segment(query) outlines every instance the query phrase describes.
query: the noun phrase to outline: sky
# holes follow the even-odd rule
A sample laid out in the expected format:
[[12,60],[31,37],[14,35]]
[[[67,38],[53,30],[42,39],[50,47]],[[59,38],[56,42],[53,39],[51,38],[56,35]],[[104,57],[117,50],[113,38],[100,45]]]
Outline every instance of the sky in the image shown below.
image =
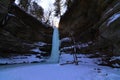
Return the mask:
[[[41,7],[42,5],[42,8],[46,11],[47,11],[51,8],[54,8],[53,3],[56,1],[54,0],[31,0],[37,2]],[[19,4],[19,0],[16,0],[15,3],[18,4]]]
[[[37,2],[39,6],[40,5],[44,10],[44,16],[45,16],[49,14],[49,11],[52,11],[52,13],[50,17],[50,21],[52,25],[56,26],[58,26],[59,20],[60,22],[60,17],[55,17],[54,14],[54,5],[53,5],[55,1],[56,0],[31,0]],[[64,8],[63,6],[61,11],[63,12],[60,14],[63,14],[66,10],[65,6]],[[16,0],[15,3],[18,4],[19,2],[19,0]],[[62,3],[66,2],[64,1],[66,0],[62,0]],[[52,24],[52,23],[53,23],[54,24]]]
[[54,5],[53,5],[55,1],[56,0],[32,0],[35,1],[39,4],[37,5],[40,5],[44,10],[44,16],[49,15],[49,11],[53,11],[50,17],[50,21],[51,25],[57,26],[56,23],[58,24],[59,22],[59,18],[55,18],[54,13]]
[[[52,10],[53,12],[50,19],[52,20],[50,21],[53,21],[54,24],[52,24],[58,27],[59,25],[58,24],[60,20],[60,17],[55,17],[54,15],[54,5],[53,5],[55,1],[56,0],[36,0],[34,1],[38,2],[38,4],[42,6],[44,10],[45,15],[48,14],[49,9],[50,10]],[[64,14],[65,10],[66,12],[66,7],[62,7],[61,10],[62,8],[61,12],[62,10],[61,14]],[[62,4],[63,3],[67,0],[62,0]],[[51,22],[51,23],[52,23],[53,22]]]
[[53,3],[56,1],[54,0],[34,0],[39,3],[38,4],[42,6],[45,10],[46,11],[47,11],[51,8],[54,8]]
[[[54,15],[54,5],[53,5],[55,1],[56,0],[34,0],[40,5],[40,7],[41,5],[44,10],[45,15],[48,14],[49,9],[50,10],[52,10],[53,12],[50,19],[52,20],[50,21],[53,21],[54,24],[52,24],[58,27],[59,25],[58,24],[60,20],[60,17],[55,17]],[[66,10],[65,6],[64,8],[63,6],[61,11],[63,12],[60,14],[63,14]],[[66,0],[62,0],[63,4],[65,1]],[[51,23],[52,23],[53,22],[51,22]]]

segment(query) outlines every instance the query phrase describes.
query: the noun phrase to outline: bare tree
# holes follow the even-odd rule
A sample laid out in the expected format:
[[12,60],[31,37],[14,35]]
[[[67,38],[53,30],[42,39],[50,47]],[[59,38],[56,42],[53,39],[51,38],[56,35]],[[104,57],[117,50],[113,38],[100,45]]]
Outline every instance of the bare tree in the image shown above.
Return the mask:
[[54,11],[53,8],[49,7],[49,9],[44,13],[44,17],[42,19],[43,22],[45,22],[45,24],[53,25],[52,24],[51,20],[53,19],[53,15]]

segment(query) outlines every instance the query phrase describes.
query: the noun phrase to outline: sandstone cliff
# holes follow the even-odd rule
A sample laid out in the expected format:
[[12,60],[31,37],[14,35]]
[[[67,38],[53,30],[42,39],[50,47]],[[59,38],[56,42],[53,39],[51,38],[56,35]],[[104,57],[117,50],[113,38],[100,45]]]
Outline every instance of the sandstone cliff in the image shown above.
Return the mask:
[[28,14],[16,5],[14,4],[14,0],[1,0],[0,3],[0,53],[1,55],[16,54],[28,54],[33,52],[29,51],[36,46],[30,46],[30,44],[32,44],[36,42],[43,42],[49,44],[51,44],[52,28],[50,26],[46,25],[39,21],[35,18]]

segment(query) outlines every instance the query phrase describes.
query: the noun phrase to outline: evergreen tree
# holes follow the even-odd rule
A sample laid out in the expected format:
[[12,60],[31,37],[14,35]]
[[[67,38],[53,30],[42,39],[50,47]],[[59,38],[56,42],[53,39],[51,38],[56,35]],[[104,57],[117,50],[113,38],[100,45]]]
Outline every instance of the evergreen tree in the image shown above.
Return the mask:
[[30,13],[34,16],[39,20],[42,20],[44,13],[44,11],[42,7],[40,6],[35,2],[33,2],[30,9]]
[[67,9],[71,7],[72,3],[72,1],[75,1],[73,0],[66,0],[65,4],[67,7]]
[[42,7],[38,5],[34,0],[32,3],[32,0],[20,0],[19,2],[19,6],[28,13],[35,17],[39,20],[42,20],[44,13],[44,11]]
[[54,4],[55,8],[55,16],[61,16],[61,0],[56,0]]
[[28,8],[30,4],[31,0],[20,0],[19,6],[26,11],[28,11]]
[[55,13],[55,16],[60,17],[63,13],[64,8],[66,7],[68,10],[70,8],[72,4],[75,0],[55,0],[54,7],[55,5],[55,11],[54,9]]

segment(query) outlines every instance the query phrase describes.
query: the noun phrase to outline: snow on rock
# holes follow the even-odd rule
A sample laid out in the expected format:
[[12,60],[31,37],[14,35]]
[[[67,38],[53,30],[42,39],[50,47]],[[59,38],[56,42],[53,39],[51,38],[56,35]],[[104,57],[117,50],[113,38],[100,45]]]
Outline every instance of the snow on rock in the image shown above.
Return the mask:
[[29,50],[31,51],[39,53],[42,53],[44,51],[40,51],[39,47],[36,47],[36,48]]
[[[113,12],[115,12],[113,11],[117,9],[118,6],[119,8],[120,3],[115,3],[117,4],[111,7],[107,10],[106,11],[104,15],[103,14],[102,18],[106,18],[106,16],[107,16]],[[108,25],[109,25],[109,24],[108,23]]]
[[60,51],[70,49],[74,48],[74,46],[67,46],[69,47],[64,47],[60,49]]
[[88,44],[92,44],[94,42],[90,41],[89,40]]
[[120,56],[113,56],[109,61],[113,63],[112,66],[116,67],[120,67],[120,62],[119,64],[120,58]]
[[118,7],[120,3],[118,3],[115,5],[106,12],[103,17],[104,17],[111,12],[117,7]]
[[16,17],[14,14],[8,13],[8,16]]
[[117,13],[115,14],[111,17],[109,19],[107,25],[108,26],[114,21],[120,17],[120,13]]
[[37,42],[33,44],[37,46],[42,46],[47,45],[47,43],[41,42]]
[[67,37],[66,38],[62,38],[61,41],[62,42],[70,42],[71,40],[71,38]]
[[108,10],[105,14],[105,15],[109,13],[114,9],[112,8]]
[[80,48],[88,47],[88,44],[86,43],[82,43],[84,44],[79,45],[79,49]]
[[39,62],[43,61],[44,60],[36,57],[38,55],[25,55],[27,56],[23,55],[25,56],[16,56],[9,58],[0,58],[0,64],[13,64],[26,63]]
[[74,48],[80,48],[78,49],[84,48],[89,46],[89,44],[93,43],[91,42],[87,43],[81,43],[83,44],[79,43],[74,45],[61,48],[60,51],[66,50]]
[[120,60],[120,56],[115,56],[110,59],[112,60],[116,60],[116,59]]
[[39,47],[47,45],[47,43],[41,42],[37,42],[32,45],[37,46],[36,48],[29,50],[31,51],[39,53],[45,53],[39,49]]

